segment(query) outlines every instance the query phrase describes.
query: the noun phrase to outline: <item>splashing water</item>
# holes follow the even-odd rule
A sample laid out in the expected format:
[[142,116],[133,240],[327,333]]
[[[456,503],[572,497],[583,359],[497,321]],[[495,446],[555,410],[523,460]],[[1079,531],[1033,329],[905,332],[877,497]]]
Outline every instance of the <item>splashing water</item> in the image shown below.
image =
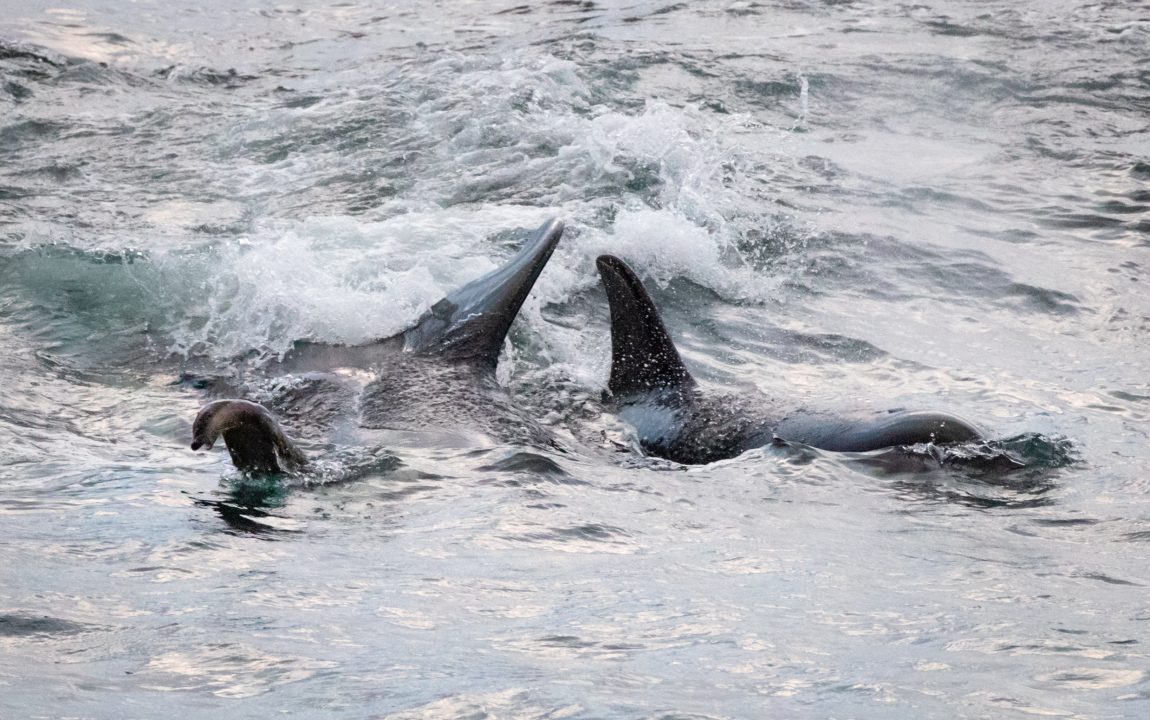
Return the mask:
[[[1139,73],[1150,37],[1137,4],[961,3],[897,6],[815,3],[300,6],[247,2],[178,8],[87,0],[65,8],[33,1],[10,9],[0,36],[0,538],[0,717],[222,717],[292,714],[373,718],[432,717],[1144,717],[1150,689],[1143,659],[1147,546],[1146,375],[1146,85]],[[191,417],[212,392],[306,392],[306,382],[253,372],[301,339],[355,345],[399,332],[442,295],[508,260],[533,227],[559,215],[569,229],[512,329],[497,375],[512,401],[554,435],[555,448],[503,446],[461,427],[451,441],[388,430],[367,444],[326,428],[321,408],[292,430],[316,462],[315,475],[277,479],[236,477],[224,454],[189,451]],[[968,416],[993,432],[986,443],[838,455],[781,443],[694,468],[638,455],[634,432],[600,403],[610,352],[607,308],[593,263],[599,253],[620,254],[640,273],[691,371],[708,390],[761,393],[813,409],[935,408]],[[338,416],[354,426],[355,395]]]

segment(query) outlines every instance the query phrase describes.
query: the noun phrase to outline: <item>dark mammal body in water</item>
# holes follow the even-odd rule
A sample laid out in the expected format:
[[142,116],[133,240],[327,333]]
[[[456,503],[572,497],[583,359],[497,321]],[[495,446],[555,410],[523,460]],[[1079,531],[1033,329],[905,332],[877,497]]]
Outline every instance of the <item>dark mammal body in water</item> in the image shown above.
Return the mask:
[[[515,405],[495,379],[497,360],[510,326],[561,238],[564,227],[559,220],[546,221],[510,262],[455,291],[431,307],[412,327],[394,336],[356,346],[298,342],[283,358],[264,368],[271,373],[304,373],[304,390],[297,399],[305,406],[290,413],[306,426],[309,410],[322,402],[320,395],[328,393],[356,412],[355,425],[364,429],[391,429],[486,435],[507,442],[540,445],[552,444],[550,437],[534,420]],[[220,400],[205,406],[196,418],[192,448],[209,447],[222,436],[238,469],[254,473],[296,472],[305,469],[308,461],[296,445],[285,435],[268,409],[246,400]],[[346,380],[330,371],[341,368],[370,372],[372,379],[347,403]]]
[[681,359],[641,281],[625,263],[612,255],[599,256],[597,266],[608,296],[611,317],[612,363],[608,388],[618,415],[636,428],[643,449],[650,454],[687,464],[706,463],[732,457],[772,442],[776,438],[801,443],[824,450],[858,452],[923,443],[956,443],[982,439],[981,433],[969,422],[945,413],[893,411],[855,419],[804,413],[769,420],[761,405],[742,397],[703,395]]
[[251,473],[298,472],[308,465],[307,457],[283,431],[272,414],[261,405],[246,400],[230,399],[214,401],[203,407],[195,417],[191,450],[211,449],[218,438],[222,436],[236,467]]

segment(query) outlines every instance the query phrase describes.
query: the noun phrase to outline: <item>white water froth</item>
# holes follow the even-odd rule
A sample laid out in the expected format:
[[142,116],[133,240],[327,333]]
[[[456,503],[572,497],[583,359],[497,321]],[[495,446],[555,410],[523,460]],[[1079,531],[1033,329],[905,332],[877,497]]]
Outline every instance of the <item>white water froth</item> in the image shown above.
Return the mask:
[[172,350],[182,353],[204,352],[221,359],[256,349],[272,354],[283,353],[297,338],[352,345],[394,335],[409,326],[422,312],[452,290],[498,266],[478,243],[502,229],[539,225],[549,214],[541,209],[504,206],[473,210],[449,210],[430,215],[410,214],[378,222],[362,222],[346,217],[310,218],[298,224],[271,223],[243,240],[221,244],[199,259],[171,256],[156,259],[159,264],[183,263],[204,274],[197,282],[202,298],[172,329]]
[[661,284],[683,277],[738,302],[760,302],[772,297],[779,280],[756,269],[742,255],[738,240],[750,230],[764,233],[761,190],[755,171],[773,160],[738,150],[731,138],[744,131],[762,132],[751,118],[650,101],[639,111],[613,109],[595,100],[572,62],[550,58],[483,59],[450,57],[405,66],[375,89],[296,111],[280,111],[256,124],[240,125],[226,143],[231,148],[324,125],[327,114],[371,113],[373,107],[415,107],[409,127],[379,126],[379,140],[357,150],[353,158],[308,154],[308,166],[291,159],[269,165],[239,167],[235,171],[253,193],[272,183],[290,187],[333,161],[362,167],[408,153],[423,165],[416,183],[366,215],[267,221],[248,237],[219,245],[201,283],[202,299],[172,331],[174,351],[228,357],[256,348],[276,355],[298,338],[356,344],[400,332],[440,297],[507,260],[511,249],[484,247],[484,239],[518,228],[526,231],[553,215],[568,222],[568,233],[520,314],[553,360],[577,357],[599,339],[574,338],[543,320],[543,306],[563,303],[599,284],[594,258],[603,252],[623,256],[645,280]]

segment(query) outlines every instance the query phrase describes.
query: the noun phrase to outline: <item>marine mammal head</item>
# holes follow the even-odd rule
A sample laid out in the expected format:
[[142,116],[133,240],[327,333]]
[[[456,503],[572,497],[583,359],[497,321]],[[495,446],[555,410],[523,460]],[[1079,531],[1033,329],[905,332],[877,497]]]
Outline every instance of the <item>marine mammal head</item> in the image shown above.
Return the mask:
[[259,404],[244,400],[230,399],[211,402],[199,411],[193,423],[192,450],[211,449],[218,438],[222,436],[236,467],[244,472],[274,473],[297,471],[307,464],[306,457],[283,432],[270,412]]
[[193,424],[193,441],[190,448],[194,451],[203,448],[211,450],[216,441],[224,432],[247,423],[263,424],[274,423],[267,410],[262,406],[249,401],[230,399],[214,401],[205,406],[198,412]]
[[616,396],[669,389],[682,389],[694,386],[694,382],[664,326],[653,302],[639,279],[627,264],[615,256],[602,255],[595,261],[606,291],[610,308],[612,345],[612,365],[608,389]]

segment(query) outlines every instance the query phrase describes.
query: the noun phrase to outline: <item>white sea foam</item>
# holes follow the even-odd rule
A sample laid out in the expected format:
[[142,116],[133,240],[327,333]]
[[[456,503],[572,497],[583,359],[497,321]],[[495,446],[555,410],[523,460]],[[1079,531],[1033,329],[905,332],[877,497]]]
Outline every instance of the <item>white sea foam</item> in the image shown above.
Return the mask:
[[200,298],[183,298],[195,307],[180,318],[172,330],[173,350],[180,352],[205,351],[217,357],[227,357],[255,349],[281,354],[297,338],[343,343],[359,343],[393,335],[411,324],[422,312],[447,293],[496,267],[499,259],[481,241],[503,229],[533,226],[548,217],[545,209],[505,207],[445,210],[430,214],[407,214],[383,221],[363,223],[347,217],[311,218],[300,223],[270,223],[242,240],[224,242],[198,257],[164,255],[155,262],[167,272],[178,264],[201,276],[189,283],[200,292]]
[[[770,298],[777,280],[757,270],[741,256],[739,237],[763,223],[754,169],[766,161],[737,148],[731,137],[755,124],[750,118],[651,101],[639,109],[611,107],[594,98],[572,62],[551,58],[450,57],[409,63],[374,87],[331,96],[311,108],[279,109],[239,122],[219,140],[224,162],[212,167],[225,186],[242,188],[247,198],[308,188],[350,166],[361,172],[410,156],[415,181],[365,214],[259,220],[242,236],[175,250],[153,248],[147,261],[123,272],[156,305],[146,317],[167,350],[224,359],[255,350],[278,355],[299,338],[341,343],[361,343],[400,332],[440,297],[506,261],[513,249],[487,242],[519,227],[524,234],[552,215],[566,220],[569,231],[520,314],[547,360],[570,363],[584,375],[587,354],[601,354],[602,338],[546,322],[543,310],[591,291],[599,283],[593,259],[604,252],[623,256],[646,281],[661,284],[683,277],[735,301],[754,302]],[[329,143],[337,119],[364,137],[328,150],[292,151],[276,162],[251,149],[304,147],[308,142]],[[156,215],[158,234],[179,234],[186,223],[179,215]],[[376,115],[395,107],[414,108],[397,124],[378,121]]]

